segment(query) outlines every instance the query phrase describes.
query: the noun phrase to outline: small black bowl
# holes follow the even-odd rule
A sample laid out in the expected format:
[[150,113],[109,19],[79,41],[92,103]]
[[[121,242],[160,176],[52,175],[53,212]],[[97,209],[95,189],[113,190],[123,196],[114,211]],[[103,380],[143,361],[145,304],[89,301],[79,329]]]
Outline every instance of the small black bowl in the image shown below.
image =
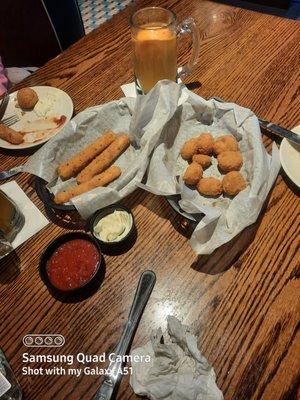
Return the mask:
[[[89,229],[93,236],[100,244],[101,249],[104,253],[109,254],[121,254],[127,251],[134,244],[137,235],[134,217],[132,211],[126,207],[121,205],[114,204],[106,207],[95,212],[89,220]],[[132,216],[132,226],[131,228],[125,237],[118,241],[111,242],[107,242],[103,241],[97,237],[94,233],[94,228],[101,219],[108,215],[113,213],[115,211],[125,211]]]
[[[98,242],[94,238],[87,234],[83,232],[71,232],[60,236],[50,243],[45,250],[40,258],[39,269],[40,276],[42,280],[49,290],[53,295],[58,294],[68,295],[72,295],[90,291],[91,288],[95,286],[95,281],[102,275],[101,266],[104,261],[100,246]],[[92,243],[97,249],[99,253],[99,261],[96,269],[90,280],[80,287],[69,290],[63,290],[58,288],[52,284],[49,278],[46,270],[46,266],[47,262],[52,255],[58,247],[67,242],[76,239],[83,239],[88,241]]]

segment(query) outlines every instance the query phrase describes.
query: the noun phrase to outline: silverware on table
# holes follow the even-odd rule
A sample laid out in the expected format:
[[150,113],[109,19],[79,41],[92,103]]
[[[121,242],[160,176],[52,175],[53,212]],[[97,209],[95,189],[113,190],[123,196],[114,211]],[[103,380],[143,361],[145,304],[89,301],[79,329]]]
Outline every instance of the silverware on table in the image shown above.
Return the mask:
[[6,92],[0,105],[0,122],[3,117],[5,113],[9,100],[9,94]]
[[14,124],[20,120],[20,118],[15,114],[11,116],[1,120],[1,123],[5,124],[6,126],[10,126]]
[[[300,145],[300,136],[293,132],[278,125],[262,119],[258,118],[259,123],[262,128],[269,133],[276,136],[281,138],[285,138],[294,143],[297,145]],[[226,102],[228,102],[218,97],[213,97],[211,98],[222,103]]]
[[[155,272],[147,270],[141,275],[126,325],[123,332],[121,339],[115,351],[116,356],[125,356],[132,340],[141,316],[150,296],[156,280]],[[111,400],[114,392],[122,377],[122,367],[124,363],[123,361],[117,361],[113,360],[108,366],[109,374],[105,375],[103,383],[96,394],[94,400]]]
[[6,171],[0,171],[0,181],[3,180],[7,179],[22,172],[23,172],[24,168],[23,170],[24,166],[23,165],[19,165],[21,166],[18,166]]

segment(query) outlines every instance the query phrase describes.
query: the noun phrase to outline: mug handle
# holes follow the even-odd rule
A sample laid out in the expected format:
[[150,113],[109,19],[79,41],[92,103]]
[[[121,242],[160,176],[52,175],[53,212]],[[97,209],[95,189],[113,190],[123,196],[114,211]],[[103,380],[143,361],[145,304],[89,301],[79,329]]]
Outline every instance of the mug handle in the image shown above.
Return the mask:
[[193,18],[189,17],[180,24],[177,29],[177,36],[179,37],[187,33],[191,35],[192,39],[192,46],[191,55],[190,59],[187,64],[182,67],[178,68],[178,77],[184,76],[190,74],[196,66],[200,52],[200,34],[197,26]]

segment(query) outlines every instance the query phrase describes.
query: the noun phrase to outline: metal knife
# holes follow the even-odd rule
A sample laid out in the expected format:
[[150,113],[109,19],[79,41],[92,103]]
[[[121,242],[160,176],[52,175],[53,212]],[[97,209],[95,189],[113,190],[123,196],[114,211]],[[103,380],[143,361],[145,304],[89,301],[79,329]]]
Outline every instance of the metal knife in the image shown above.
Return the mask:
[[[262,119],[258,118],[259,123],[262,128],[269,133],[273,135],[278,136],[281,138],[285,138],[294,143],[297,145],[300,145],[300,135],[297,135],[297,134],[278,125]],[[226,101],[218,97],[212,97],[212,99],[223,103]]]
[[[141,316],[150,296],[156,281],[156,276],[154,272],[148,270],[143,272],[140,278],[133,302],[130,311],[129,316],[120,341],[115,352],[116,356],[120,356],[123,357],[127,352],[139,322]],[[95,395],[94,400],[111,400],[116,388],[120,382],[122,375],[122,371],[123,361],[117,361],[115,356],[115,360],[111,361],[108,367],[109,374],[105,375],[103,383]]]
[[24,171],[24,165],[19,165],[21,166],[17,166],[9,170],[5,171],[0,171],[0,181],[3,180],[7,179]]

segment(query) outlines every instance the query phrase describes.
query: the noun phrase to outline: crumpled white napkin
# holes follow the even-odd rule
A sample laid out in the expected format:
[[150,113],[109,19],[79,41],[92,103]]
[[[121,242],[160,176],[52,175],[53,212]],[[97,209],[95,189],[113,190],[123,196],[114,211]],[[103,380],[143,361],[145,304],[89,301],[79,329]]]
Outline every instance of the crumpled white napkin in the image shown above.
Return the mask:
[[[156,332],[152,333],[151,339],[145,346],[137,348],[132,351],[132,374],[130,379],[130,383],[134,391],[137,395],[146,396],[151,400],[223,400],[223,395],[216,383],[216,376],[213,367],[209,364],[207,360],[200,352],[197,346],[197,339],[190,331],[189,327],[184,325],[176,318],[168,315],[167,319],[169,338],[169,341],[159,328]],[[150,355],[151,362],[138,361],[134,361],[135,356],[140,359],[145,359],[145,355]]]
[[23,214],[25,218],[25,223],[22,229],[18,234],[12,243],[13,250],[15,249],[47,225],[50,223],[43,214],[39,210],[31,201],[20,187],[15,181],[11,181],[4,184],[0,186],[0,189],[10,198],[14,201],[20,210]]

